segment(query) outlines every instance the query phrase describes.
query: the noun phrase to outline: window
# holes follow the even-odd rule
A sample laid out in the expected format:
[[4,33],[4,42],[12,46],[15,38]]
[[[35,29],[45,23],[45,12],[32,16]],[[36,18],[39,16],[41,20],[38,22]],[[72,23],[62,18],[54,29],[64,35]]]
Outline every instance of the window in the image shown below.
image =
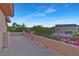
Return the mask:
[[74,32],[70,31],[65,31],[65,34],[72,34]]

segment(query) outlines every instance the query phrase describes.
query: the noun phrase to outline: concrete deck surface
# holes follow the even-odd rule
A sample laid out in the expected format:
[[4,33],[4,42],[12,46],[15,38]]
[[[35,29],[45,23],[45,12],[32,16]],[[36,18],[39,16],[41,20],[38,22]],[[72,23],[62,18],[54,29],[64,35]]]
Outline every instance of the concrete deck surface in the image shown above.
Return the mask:
[[53,50],[54,51],[49,50],[49,49],[42,46],[36,43],[29,38],[22,35],[18,35],[17,37],[17,35],[15,36],[11,35],[9,40],[9,44],[8,48],[4,48],[4,49],[0,51],[0,56],[59,56],[60,54]]

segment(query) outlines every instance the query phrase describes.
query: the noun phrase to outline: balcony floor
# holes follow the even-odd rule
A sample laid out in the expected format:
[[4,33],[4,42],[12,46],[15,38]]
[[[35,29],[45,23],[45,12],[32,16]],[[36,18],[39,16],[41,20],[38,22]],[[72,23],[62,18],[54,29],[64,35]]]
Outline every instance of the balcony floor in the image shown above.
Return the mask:
[[60,54],[53,50],[52,52],[50,49],[44,47],[39,44],[36,43],[28,37],[22,36],[24,35],[20,35],[16,36],[18,35],[15,36],[11,35],[9,40],[9,44],[8,48],[4,48],[4,49],[0,51],[0,55],[3,56],[58,56],[62,55]]

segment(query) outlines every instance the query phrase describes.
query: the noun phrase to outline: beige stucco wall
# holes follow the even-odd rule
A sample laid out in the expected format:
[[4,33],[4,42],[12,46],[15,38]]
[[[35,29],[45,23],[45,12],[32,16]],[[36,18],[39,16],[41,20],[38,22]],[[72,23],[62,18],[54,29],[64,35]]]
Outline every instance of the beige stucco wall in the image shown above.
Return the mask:
[[6,37],[5,33],[7,33],[6,20],[5,22],[6,18],[5,20],[5,15],[3,13],[1,9],[0,10],[0,48],[1,50],[4,45],[3,42],[6,42],[4,41],[8,39],[6,38],[5,40],[4,37],[5,35]]

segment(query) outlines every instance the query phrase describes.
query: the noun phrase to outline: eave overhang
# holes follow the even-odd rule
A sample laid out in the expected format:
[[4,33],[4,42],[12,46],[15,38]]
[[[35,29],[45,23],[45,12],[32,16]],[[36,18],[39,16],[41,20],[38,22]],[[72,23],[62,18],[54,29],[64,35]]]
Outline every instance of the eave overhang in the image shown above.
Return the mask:
[[11,3],[0,3],[0,7],[3,12],[5,16],[13,16],[14,15],[13,4]]

